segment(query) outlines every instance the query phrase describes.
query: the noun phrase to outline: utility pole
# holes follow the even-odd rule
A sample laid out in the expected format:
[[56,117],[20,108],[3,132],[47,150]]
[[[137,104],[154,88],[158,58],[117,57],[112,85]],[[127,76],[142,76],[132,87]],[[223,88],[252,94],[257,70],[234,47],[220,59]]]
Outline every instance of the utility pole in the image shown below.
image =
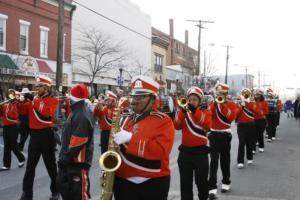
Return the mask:
[[58,28],[57,47],[57,57],[56,76],[56,91],[60,91],[61,90],[62,76],[63,55],[63,46],[64,28],[64,0],[59,0],[58,3],[59,3],[58,8]]
[[198,37],[198,54],[197,61],[196,76],[202,75],[201,74],[201,59],[200,61],[201,55],[201,29],[205,28],[202,25],[205,23],[214,23],[214,21],[210,21],[198,20],[188,20],[186,21],[197,23],[195,26],[197,26],[199,30]]
[[228,68],[229,54],[229,48],[233,48],[233,46],[232,46],[226,45],[228,46],[223,46],[226,47],[227,51],[226,58],[226,69],[225,80],[225,84],[229,83],[228,82]]

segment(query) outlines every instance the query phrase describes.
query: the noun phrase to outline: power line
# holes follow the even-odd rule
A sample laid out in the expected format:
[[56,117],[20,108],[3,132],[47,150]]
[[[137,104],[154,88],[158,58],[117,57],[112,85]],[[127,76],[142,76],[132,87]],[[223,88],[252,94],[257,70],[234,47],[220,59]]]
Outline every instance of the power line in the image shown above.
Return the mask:
[[152,40],[152,38],[145,35],[133,29],[118,22],[98,12],[82,4],[77,2],[78,1],[73,0],[73,2],[82,7],[94,13],[99,16],[100,16],[105,19],[126,29],[147,39]]

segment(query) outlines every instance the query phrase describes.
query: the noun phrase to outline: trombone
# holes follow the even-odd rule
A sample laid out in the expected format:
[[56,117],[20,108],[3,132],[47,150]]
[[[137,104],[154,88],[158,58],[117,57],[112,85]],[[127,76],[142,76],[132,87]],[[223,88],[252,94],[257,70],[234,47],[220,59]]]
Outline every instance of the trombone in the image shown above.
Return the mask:
[[9,99],[4,101],[0,103],[0,106],[4,105],[16,99],[16,95],[20,95],[18,94],[20,93],[15,90],[11,89],[8,90],[9,94],[8,92],[8,97]]

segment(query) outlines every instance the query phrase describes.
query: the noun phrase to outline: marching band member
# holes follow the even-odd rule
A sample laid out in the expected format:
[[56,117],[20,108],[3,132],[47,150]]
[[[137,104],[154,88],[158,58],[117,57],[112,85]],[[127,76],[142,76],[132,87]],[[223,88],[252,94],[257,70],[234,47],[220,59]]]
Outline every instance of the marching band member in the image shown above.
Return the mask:
[[106,99],[104,100],[106,105],[104,105],[101,103],[95,108],[94,112],[94,116],[98,117],[99,121],[99,125],[101,130],[100,140],[101,148],[101,154],[102,154],[107,151],[108,146],[108,142],[111,128],[112,117],[114,110],[116,106],[116,102],[117,96],[111,91],[106,91]]
[[19,127],[19,131],[21,136],[19,142],[18,146],[21,151],[23,151],[24,145],[28,137],[30,132],[29,125],[29,119],[27,111],[32,103],[33,97],[32,92],[27,88],[23,88],[21,92],[22,95],[21,96],[19,101],[17,105],[19,114],[19,118],[20,122]]
[[254,122],[254,115],[263,115],[263,111],[259,109],[259,108],[254,101],[251,101],[252,96],[251,92],[252,93],[250,89],[246,88],[241,91],[241,101],[242,101],[239,105],[237,115],[237,120],[238,124],[237,126],[237,130],[239,141],[238,153],[237,160],[237,167],[240,169],[244,168],[244,163],[245,147],[246,145],[246,152],[248,163],[248,165],[253,164],[253,152],[252,152],[254,148],[254,140],[256,133]]
[[4,148],[3,161],[3,165],[0,169],[0,171],[5,171],[10,170],[11,164],[11,152],[13,152],[16,156],[19,162],[19,167],[23,167],[25,163],[25,158],[21,151],[19,150],[17,145],[18,131],[18,125],[19,121],[18,118],[19,116],[17,108],[17,102],[15,98],[15,96],[10,96],[11,101],[9,101],[5,104],[4,105],[0,105],[0,117],[3,118],[3,134]]
[[59,196],[56,184],[57,168],[55,154],[55,142],[53,130],[54,124],[54,117],[56,110],[58,106],[58,99],[50,95],[50,90],[52,82],[50,78],[43,76],[38,76],[36,79],[37,84],[38,94],[34,99],[31,105],[28,110],[29,118],[30,135],[30,139],[28,149],[28,159],[25,174],[23,180],[23,192],[20,200],[32,200],[33,194],[33,186],[35,174],[35,170],[38,163],[41,155],[42,155],[46,168],[51,179],[51,184],[50,189],[52,193],[50,200],[58,200]]
[[266,116],[268,113],[268,104],[264,99],[263,91],[259,90],[257,90],[254,95],[255,100],[258,107],[262,112],[255,114],[254,115],[256,131],[256,134],[257,138],[255,142],[254,152],[256,152],[256,142],[258,142],[259,152],[264,152],[264,138],[263,134],[265,130],[266,126]]
[[197,186],[198,190],[198,196],[200,200],[207,200],[208,196],[208,175],[209,167],[208,154],[209,152],[207,144],[208,144],[207,132],[211,127],[211,112],[200,108],[202,99],[204,95],[202,90],[197,87],[190,87],[187,92],[188,102],[188,107],[181,110],[174,121],[175,129],[182,130],[182,143],[179,147],[179,152],[178,163],[180,175],[181,200],[193,200],[193,179],[195,174],[195,182]]
[[267,117],[266,115],[267,121],[267,125],[266,130],[268,137],[267,142],[270,142],[276,139],[276,135],[277,117],[278,109],[277,105],[277,101],[274,97],[274,95],[272,89],[268,89],[267,92],[267,93],[268,110],[269,110]]
[[58,179],[59,188],[63,200],[86,200],[90,197],[89,192],[89,174],[88,176],[89,169],[92,163],[93,153],[93,132],[94,128],[88,106],[85,101],[88,97],[88,90],[86,86],[82,84],[78,84],[71,88],[70,93],[71,105],[72,113],[65,124],[65,128],[62,134],[62,147],[59,155],[58,168],[59,166]]
[[133,78],[131,86],[132,106],[134,113],[126,118],[121,126],[121,131],[116,134],[114,140],[121,148],[120,153],[122,160],[121,167],[117,170],[114,188],[114,194],[115,200],[127,200],[131,199],[148,200],[167,200],[170,183],[170,178],[169,157],[174,141],[174,126],[171,119],[164,113],[153,111],[153,106],[159,90],[159,84],[149,77],[143,76],[138,76]]
[[[226,99],[229,90],[229,86],[225,84],[220,83],[215,86],[215,101],[209,103],[209,108],[212,113],[212,127],[208,136],[209,140],[210,148],[211,152],[210,153],[211,159],[210,163],[209,184],[209,199],[217,199],[217,179],[218,163],[220,158],[221,169],[223,177],[222,182],[222,192],[228,192],[230,189],[231,180],[230,179],[230,153],[232,136],[231,133],[231,123],[236,117],[236,113],[226,101]],[[222,100],[218,100],[219,96],[220,96]]]

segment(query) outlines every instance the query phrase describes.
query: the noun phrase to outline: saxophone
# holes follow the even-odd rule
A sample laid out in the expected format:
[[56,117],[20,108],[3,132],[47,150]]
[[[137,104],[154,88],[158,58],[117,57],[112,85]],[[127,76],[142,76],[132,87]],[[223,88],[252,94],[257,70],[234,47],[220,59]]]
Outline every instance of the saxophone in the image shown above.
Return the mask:
[[100,199],[101,200],[111,200],[113,193],[114,180],[115,176],[115,171],[120,167],[121,163],[121,158],[118,152],[119,152],[119,147],[113,140],[115,134],[120,131],[120,126],[121,112],[122,108],[121,106],[123,102],[127,100],[127,98],[123,97],[118,101],[118,105],[117,107],[114,111],[113,113],[111,129],[108,144],[108,151],[101,155],[99,160],[99,164],[102,170],[101,183],[102,193]]

